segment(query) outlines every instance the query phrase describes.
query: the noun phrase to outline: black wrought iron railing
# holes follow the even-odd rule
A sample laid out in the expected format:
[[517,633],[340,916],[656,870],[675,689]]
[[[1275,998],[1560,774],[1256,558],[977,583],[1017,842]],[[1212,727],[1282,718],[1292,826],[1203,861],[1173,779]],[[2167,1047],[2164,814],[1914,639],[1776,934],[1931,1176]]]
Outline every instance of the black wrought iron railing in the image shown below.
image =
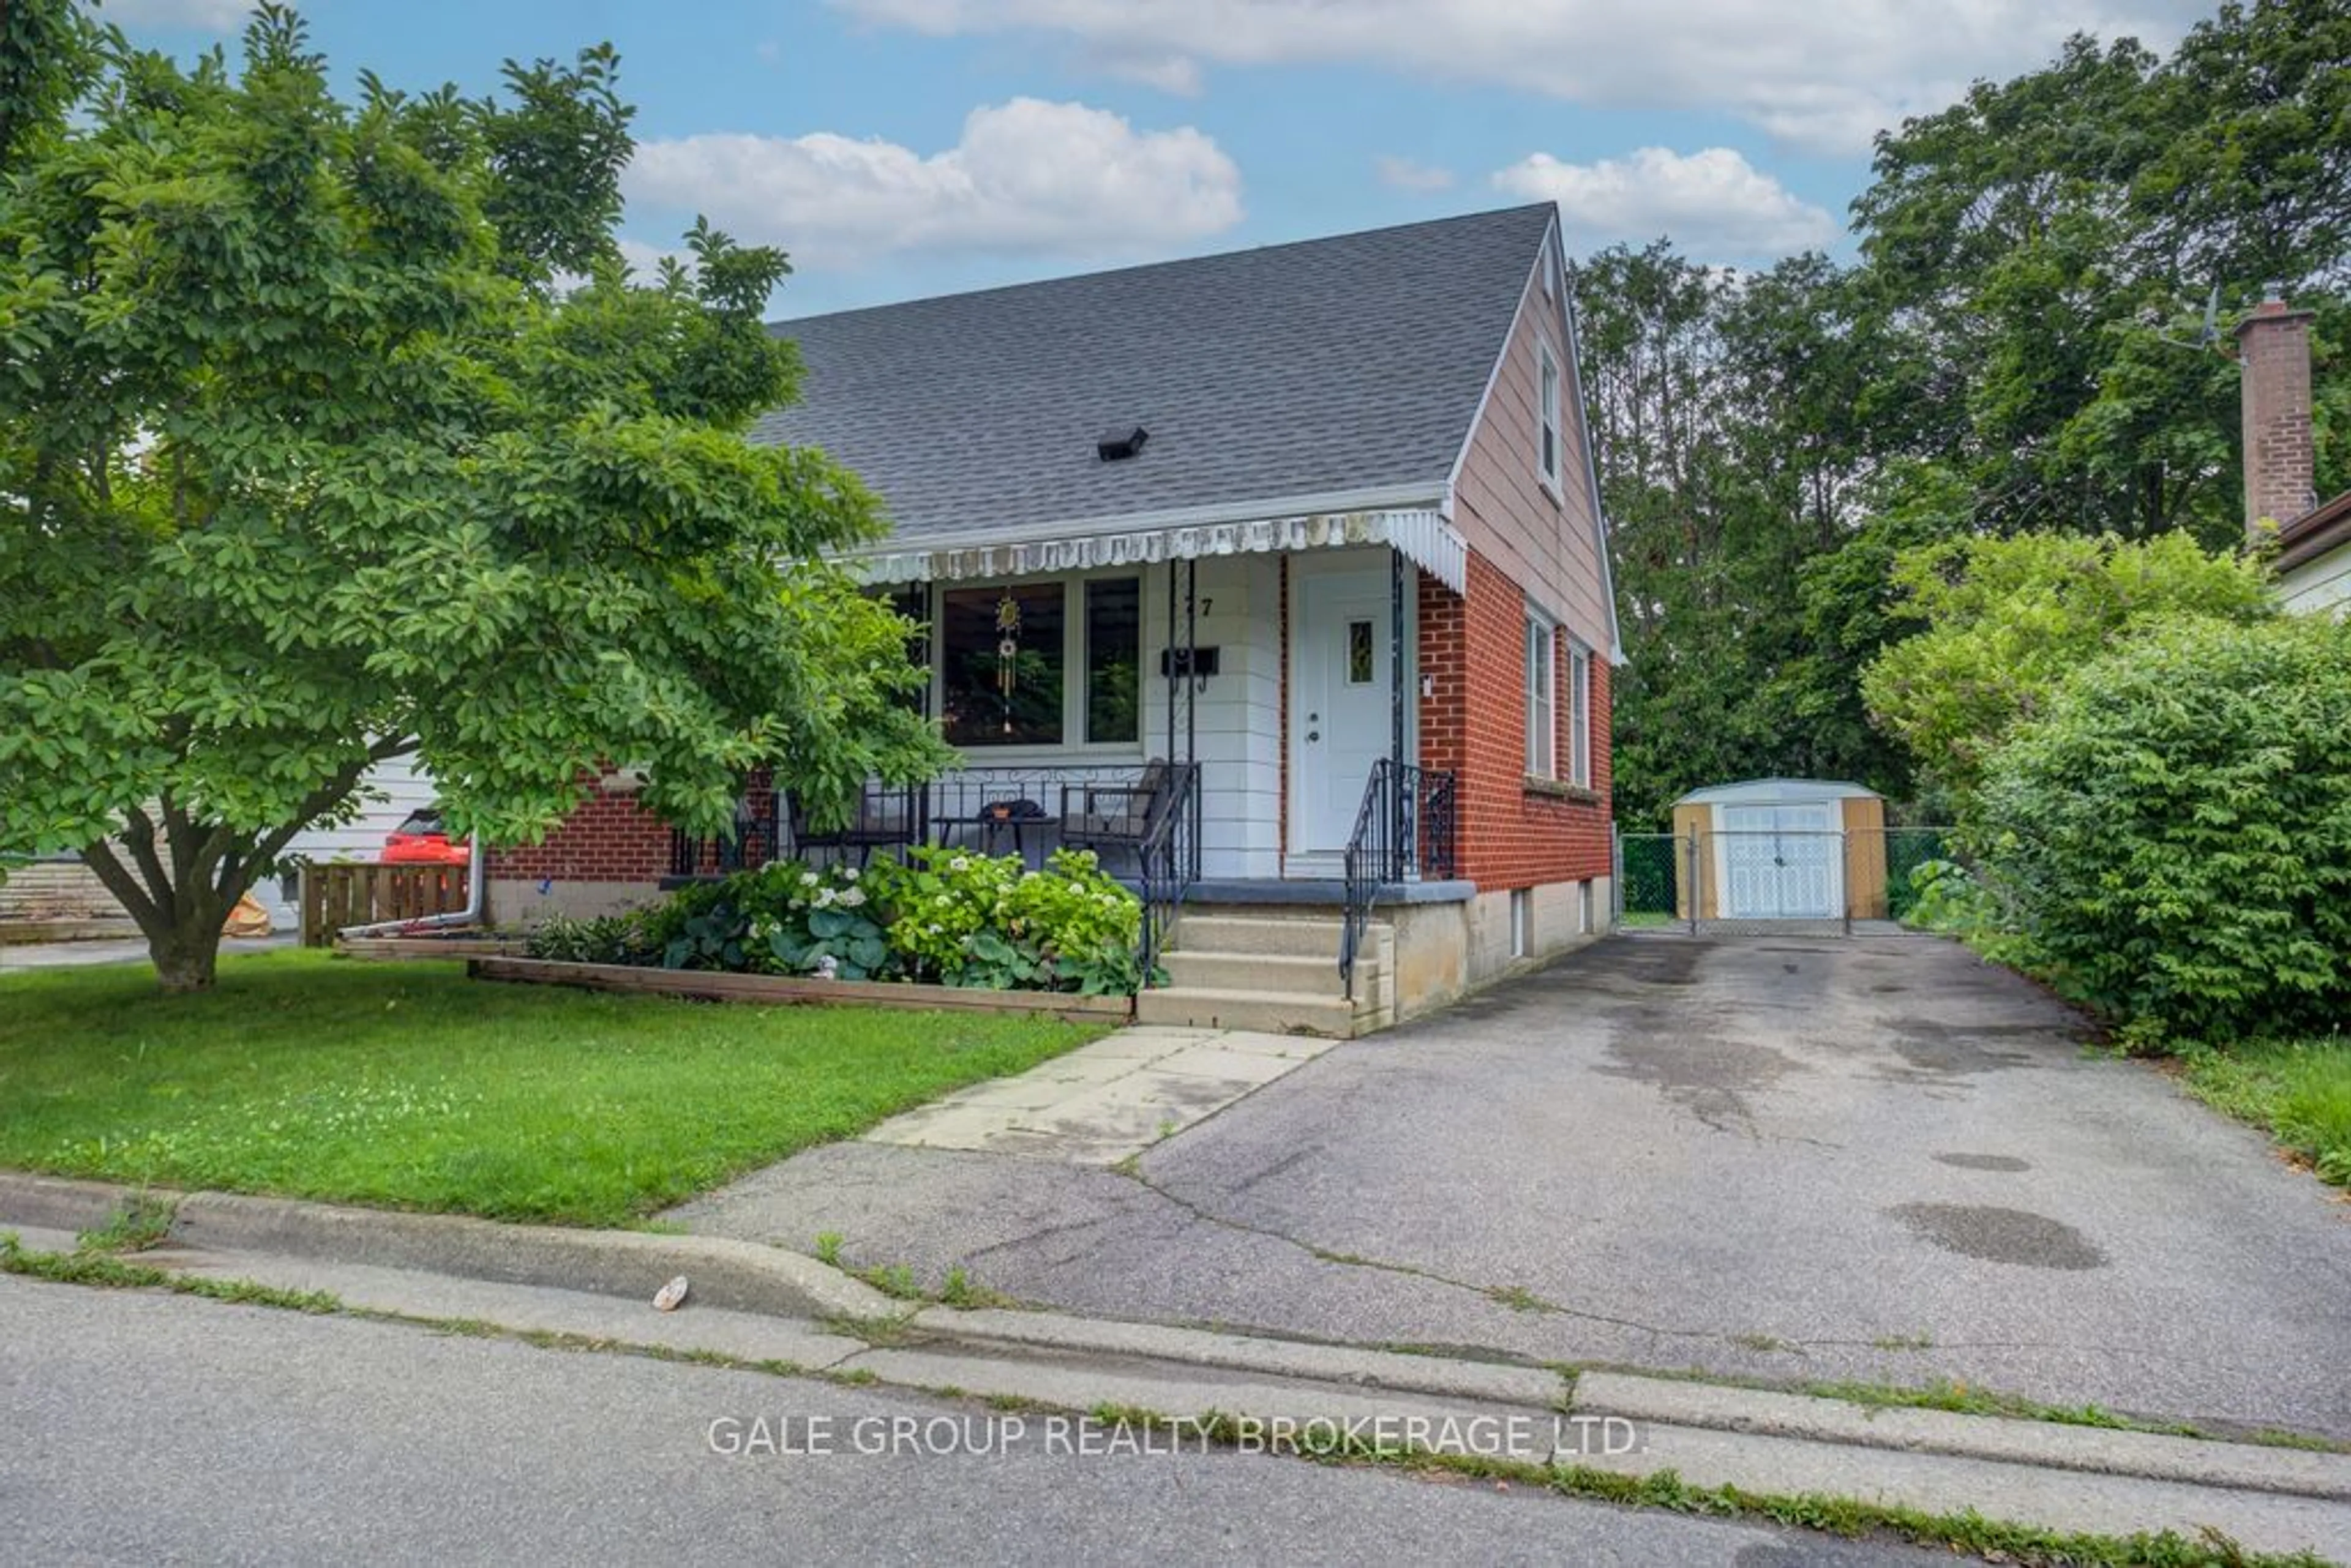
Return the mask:
[[1414,878],[1442,879],[1454,875],[1456,836],[1456,776],[1449,770],[1431,769],[1383,758],[1374,763],[1344,856],[1344,907],[1339,966],[1346,997],[1353,1000],[1356,962],[1369,925],[1371,911],[1381,889]]
[[1066,842],[1099,849],[1108,872],[1125,878],[1142,875],[1138,853],[1068,832],[1064,802],[1070,795],[1133,790],[1151,773],[1151,763],[978,765],[953,770],[923,785],[907,787],[870,782],[843,823],[819,826],[796,808],[789,795],[761,789],[747,793],[737,810],[733,832],[713,839],[673,831],[670,874],[675,878],[721,875],[782,859],[862,861],[872,853],[934,843],[992,854],[1017,854],[1037,866]]
[[1144,906],[1137,954],[1144,985],[1149,986],[1186,894],[1199,879],[1201,865],[1201,812],[1200,764],[1176,764],[1166,768],[1161,785],[1166,791],[1165,809],[1159,811],[1139,850],[1140,894]]
[[748,792],[737,801],[732,833],[715,837],[695,836],[679,828],[672,830],[670,874],[675,878],[723,875],[764,865],[779,857],[783,819],[782,803],[772,790]]

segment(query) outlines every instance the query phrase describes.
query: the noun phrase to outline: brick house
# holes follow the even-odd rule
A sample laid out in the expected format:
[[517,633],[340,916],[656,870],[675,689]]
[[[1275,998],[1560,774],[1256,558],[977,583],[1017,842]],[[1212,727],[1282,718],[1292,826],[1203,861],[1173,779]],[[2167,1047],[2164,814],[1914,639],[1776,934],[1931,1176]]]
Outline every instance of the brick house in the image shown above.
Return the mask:
[[[1598,934],[1611,911],[1610,673],[1620,654],[1556,210],[1545,204],[803,319],[775,328],[799,343],[805,401],[758,421],[754,440],[815,444],[859,473],[883,499],[893,532],[856,564],[926,630],[930,707],[965,764],[922,792],[872,791],[851,840],[795,837],[789,800],[749,789],[731,844],[691,843],[639,811],[615,774],[545,843],[491,854],[489,913],[503,922],[645,899],[660,883],[768,855],[858,852],[918,838],[1040,857],[1058,841],[1089,841],[1175,915],[1159,955],[1174,983],[1141,998],[1144,1019],[1360,1031]],[[1161,827],[1146,850],[1116,828]]]

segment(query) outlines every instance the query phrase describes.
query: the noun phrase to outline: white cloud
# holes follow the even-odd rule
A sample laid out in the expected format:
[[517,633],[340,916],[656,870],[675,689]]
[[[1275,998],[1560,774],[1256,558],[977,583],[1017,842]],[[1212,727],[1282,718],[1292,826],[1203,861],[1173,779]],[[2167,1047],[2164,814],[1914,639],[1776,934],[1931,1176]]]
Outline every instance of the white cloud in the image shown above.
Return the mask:
[[99,19],[131,28],[186,28],[212,32],[230,32],[242,26],[254,7],[253,0],[106,0]]
[[1732,149],[1716,147],[1686,155],[1650,146],[1625,157],[1577,165],[1538,152],[1492,175],[1494,186],[1515,196],[1558,202],[1573,249],[1670,235],[1684,253],[1713,260],[1768,259],[1830,244],[1838,235],[1838,225],[1827,211],[1801,200]]
[[1185,55],[1127,55],[1115,52],[1096,52],[1089,62],[1105,73],[1178,97],[1198,97],[1204,85],[1197,61]]
[[1423,163],[1408,158],[1384,155],[1374,160],[1375,172],[1382,182],[1391,187],[1410,192],[1427,193],[1447,189],[1455,183],[1455,175],[1449,169]]
[[2002,78],[2045,63],[2072,32],[2135,36],[2165,47],[2210,8],[2207,0],[1820,0],[1799,6],[1754,5],[1753,0],[831,0],[838,7],[869,21],[939,36],[1027,30],[1069,35],[1102,59],[1202,60],[1240,66],[1353,61],[1378,64],[1418,76],[1493,83],[1598,106],[1727,110],[1791,143],[1838,153],[1866,148],[1872,131],[1949,103],[1976,77]]
[[1152,252],[1224,231],[1242,217],[1240,172],[1211,138],[1193,128],[1138,132],[1119,115],[1086,106],[1023,98],[971,111],[956,147],[926,155],[895,143],[820,132],[794,138],[713,133],[640,144],[623,183],[632,200],[668,210],[705,212],[716,225],[748,242],[779,244],[810,265],[841,265],[893,253],[976,251],[1091,258]]

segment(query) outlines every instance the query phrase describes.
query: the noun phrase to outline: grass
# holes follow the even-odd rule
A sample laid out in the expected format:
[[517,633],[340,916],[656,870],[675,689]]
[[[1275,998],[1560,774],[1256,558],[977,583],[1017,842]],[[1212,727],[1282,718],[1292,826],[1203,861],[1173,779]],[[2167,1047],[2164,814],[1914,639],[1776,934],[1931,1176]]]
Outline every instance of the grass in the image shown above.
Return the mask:
[[1100,1035],[1102,1029],[1029,1016],[724,1005],[465,980],[455,964],[363,964],[290,951],[223,958],[217,989],[196,997],[163,998],[144,967],[56,968],[0,977],[0,1166],[144,1185],[247,1191],[530,1221],[620,1227],[810,1145],[846,1137],[957,1086],[1024,1070]]
[[2323,1180],[2351,1187],[2351,1036],[2294,1042],[2239,1045],[2228,1051],[2198,1050],[2183,1054],[2184,1081],[2195,1095],[2227,1113],[2264,1128],[2280,1145],[2309,1163]]

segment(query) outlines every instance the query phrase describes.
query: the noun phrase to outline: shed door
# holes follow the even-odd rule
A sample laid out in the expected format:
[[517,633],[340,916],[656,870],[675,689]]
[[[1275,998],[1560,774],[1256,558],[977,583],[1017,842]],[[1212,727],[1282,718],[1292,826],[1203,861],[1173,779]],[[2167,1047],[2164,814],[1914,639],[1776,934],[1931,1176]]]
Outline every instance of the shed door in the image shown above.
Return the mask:
[[1782,918],[1835,918],[1840,913],[1842,839],[1834,826],[1835,805],[1826,802],[1798,805],[1726,806],[1721,809],[1720,860],[1725,917],[1736,919]]

